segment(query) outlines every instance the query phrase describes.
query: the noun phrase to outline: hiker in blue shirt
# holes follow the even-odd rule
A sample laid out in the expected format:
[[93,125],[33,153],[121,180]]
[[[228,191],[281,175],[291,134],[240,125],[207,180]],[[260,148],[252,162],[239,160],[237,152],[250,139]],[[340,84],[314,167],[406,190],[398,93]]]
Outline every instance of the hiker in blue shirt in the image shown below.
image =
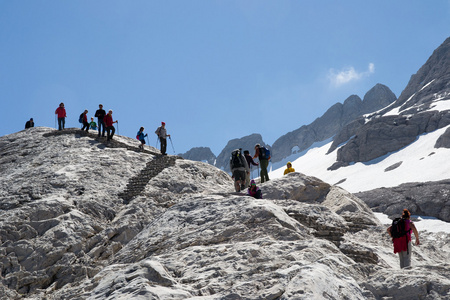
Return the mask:
[[142,143],[139,146],[140,151],[143,151],[144,149],[144,145],[146,144],[145,139],[146,136],[147,138],[147,134],[144,134],[144,127],[141,127],[139,131],[138,130],[136,138]]

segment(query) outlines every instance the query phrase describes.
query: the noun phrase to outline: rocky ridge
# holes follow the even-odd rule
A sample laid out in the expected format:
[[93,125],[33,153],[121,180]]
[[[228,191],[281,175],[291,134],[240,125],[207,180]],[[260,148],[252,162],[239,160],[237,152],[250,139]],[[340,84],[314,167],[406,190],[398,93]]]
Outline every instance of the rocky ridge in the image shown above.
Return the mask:
[[377,84],[366,93],[363,100],[357,95],[353,95],[347,98],[343,104],[337,103],[327,110],[324,114],[309,125],[305,125],[277,139],[272,146],[273,148],[273,162],[281,161],[282,159],[291,155],[293,150],[300,152],[309,148],[313,143],[322,141],[332,137],[342,130],[348,124],[365,114],[373,112],[382,108],[394,102],[397,98],[387,86],[381,84]]
[[[443,44],[436,49],[424,65],[411,78],[407,86],[398,99],[393,104],[362,119],[356,120],[341,131],[334,140],[329,152],[333,151],[342,143],[347,142],[337,152],[337,162],[329,168],[332,170],[357,162],[366,162],[398,150],[414,141],[420,135],[450,125],[450,111],[434,109],[439,102],[448,100],[450,95],[450,37]],[[446,132],[436,147],[449,147],[448,137],[450,133]]]
[[109,145],[74,128],[61,133],[49,128],[34,128],[0,138],[0,238],[0,293],[10,299],[301,299],[446,299],[450,298],[449,237],[439,233],[421,232],[422,245],[414,248],[412,271],[400,270],[385,229],[363,201],[342,189],[300,173],[292,173],[278,180],[272,180],[262,185],[264,199],[259,200],[233,192],[232,180],[226,173],[208,164],[186,160],[172,156],[162,157],[154,147],[139,153],[137,140],[119,136]]

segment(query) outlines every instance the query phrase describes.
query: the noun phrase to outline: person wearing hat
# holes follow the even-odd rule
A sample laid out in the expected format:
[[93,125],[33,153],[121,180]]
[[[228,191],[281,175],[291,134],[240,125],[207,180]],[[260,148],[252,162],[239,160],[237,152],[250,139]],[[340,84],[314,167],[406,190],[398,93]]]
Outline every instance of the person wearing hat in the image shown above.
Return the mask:
[[284,174],[285,175],[292,172],[295,172],[295,170],[292,166],[291,162],[288,162],[287,164],[287,168],[285,169]]
[[161,126],[157,128],[157,129],[155,132],[157,135],[160,141],[161,147],[161,153],[162,155],[166,155],[167,142],[166,138],[171,136],[169,135],[171,134],[167,134],[167,131],[165,127],[165,122],[161,122]]
[[25,129],[27,129],[33,127],[34,127],[34,123],[33,118],[30,118],[30,120],[26,122]]
[[118,123],[118,121],[113,121],[112,115],[113,111],[111,110],[110,109],[108,113],[104,118],[104,122],[106,126],[107,136],[107,141],[108,141],[112,140],[115,132],[115,129],[113,125],[114,123]]

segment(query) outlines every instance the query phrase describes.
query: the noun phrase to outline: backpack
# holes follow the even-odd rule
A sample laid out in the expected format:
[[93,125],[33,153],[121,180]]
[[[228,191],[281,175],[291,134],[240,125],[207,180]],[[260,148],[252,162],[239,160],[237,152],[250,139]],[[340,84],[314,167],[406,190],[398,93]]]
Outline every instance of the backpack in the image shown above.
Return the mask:
[[260,146],[259,149],[259,157],[260,161],[262,159],[269,159],[270,155],[270,150],[263,146]]
[[401,218],[396,218],[392,221],[391,230],[391,236],[394,238],[399,238],[405,236],[407,233],[406,228],[406,224],[405,219]]
[[140,131],[138,131],[136,137],[137,140],[140,140]]
[[239,167],[244,167],[244,165],[241,159],[242,156],[240,150],[238,149],[236,150],[234,150],[231,155],[231,165],[232,169],[241,168]]
[[79,118],[79,123],[83,123],[83,113],[82,113]]

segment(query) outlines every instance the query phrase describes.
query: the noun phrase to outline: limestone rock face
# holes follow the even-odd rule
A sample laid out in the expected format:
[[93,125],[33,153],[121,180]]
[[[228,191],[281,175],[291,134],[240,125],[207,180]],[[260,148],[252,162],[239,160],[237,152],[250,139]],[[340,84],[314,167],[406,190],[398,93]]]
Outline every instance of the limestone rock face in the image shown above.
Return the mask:
[[[398,150],[412,143],[420,134],[432,132],[437,129],[450,125],[450,111],[445,109],[434,109],[444,101],[448,101],[450,93],[450,37],[443,44],[436,49],[424,65],[411,78],[407,86],[398,99],[386,108],[366,116],[361,120],[355,121],[347,125],[341,132],[337,134],[329,151],[330,153],[342,145],[338,150],[336,162],[330,169],[331,170],[356,162],[366,162]],[[450,147],[449,138],[450,132],[446,131],[437,142],[435,147]]]
[[[389,88],[382,84],[378,84],[366,93],[363,100],[357,95],[353,95],[347,98],[343,104],[337,103],[330,108],[320,117],[310,124],[303,126],[298,129],[288,133],[275,141],[273,145],[273,161],[276,162],[292,154],[292,149],[297,148],[299,152],[307,149],[315,142],[319,142],[335,136],[349,124],[355,121],[363,115],[379,110],[392,103],[397,99]],[[346,139],[341,142],[345,142],[350,136]]]
[[212,165],[216,164],[215,163],[216,157],[209,147],[195,147],[184,153],[178,155],[186,159],[197,161],[201,161],[206,162]]
[[396,216],[403,208],[408,207],[411,213],[417,215],[423,215],[435,217],[450,223],[450,202],[449,198],[450,190],[450,180],[442,180],[444,181],[420,183],[407,183],[394,188],[381,188],[365,192],[355,194],[375,211],[384,213],[390,216]]
[[386,235],[386,226],[382,225],[363,201],[342,189],[299,173],[293,173],[261,185],[264,199],[256,199],[234,191],[233,182],[229,175],[209,164],[187,160],[174,156],[161,156],[156,149],[147,146],[144,152],[138,151],[139,141],[118,136],[110,144],[72,128],[58,133],[52,129],[39,127],[0,138],[0,294],[5,299],[364,299],[407,297],[411,299],[449,299],[449,237],[445,234],[421,232],[422,245],[414,247],[412,277],[405,281],[405,270],[399,271],[398,258],[392,252],[392,242]]

